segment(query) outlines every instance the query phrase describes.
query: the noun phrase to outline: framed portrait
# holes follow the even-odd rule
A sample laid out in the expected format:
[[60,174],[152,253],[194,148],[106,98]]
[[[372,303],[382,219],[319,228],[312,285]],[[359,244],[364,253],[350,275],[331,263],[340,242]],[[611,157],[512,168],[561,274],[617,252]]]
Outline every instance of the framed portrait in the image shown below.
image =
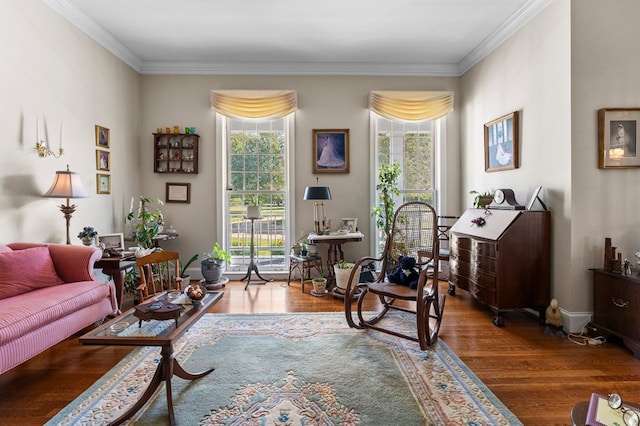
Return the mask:
[[190,203],[190,183],[166,183],[166,202],[183,203]]
[[349,173],[349,129],[328,129],[324,130],[318,129],[313,129],[313,173]]
[[124,251],[124,237],[123,233],[115,233],[111,234],[97,235],[97,241],[98,245],[104,244],[104,248],[112,251]]
[[109,129],[95,124],[95,132],[96,146],[104,148],[110,148],[110,134]]
[[484,140],[485,172],[492,172],[519,168],[519,138],[518,111],[516,111],[489,122],[484,125]]
[[350,233],[352,232],[356,232],[357,228],[357,218],[342,218],[341,221],[340,230],[343,231]]
[[96,168],[101,171],[110,171],[110,152],[98,149],[96,151]]
[[97,194],[110,194],[110,175],[104,174],[97,174]]
[[638,124],[640,120],[640,108],[605,108],[598,110],[598,146],[599,168],[627,168],[640,167],[640,158],[637,152],[637,140]]

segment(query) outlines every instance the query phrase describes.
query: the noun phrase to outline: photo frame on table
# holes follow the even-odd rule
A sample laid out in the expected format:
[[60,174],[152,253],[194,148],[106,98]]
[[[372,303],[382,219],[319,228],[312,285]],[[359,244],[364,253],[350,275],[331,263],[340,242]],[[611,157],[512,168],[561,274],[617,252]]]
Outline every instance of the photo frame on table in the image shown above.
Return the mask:
[[97,184],[97,188],[96,189],[97,194],[110,194],[111,184],[110,175],[104,174],[97,174],[97,178],[96,180]]
[[346,231],[347,233],[356,232],[357,228],[357,218],[342,218],[341,221],[340,230],[342,231]]
[[95,125],[95,134],[96,146],[104,148],[110,148],[110,130],[107,128],[99,125]]
[[313,174],[332,173],[349,173],[349,129],[313,129]]
[[96,151],[96,168],[101,171],[110,171],[110,152],[98,149]]
[[124,233],[114,233],[112,234],[105,234],[97,236],[97,245],[104,244],[104,249],[114,251],[124,251]]
[[484,125],[484,145],[485,167],[485,172],[492,172],[519,168],[519,113],[516,111],[491,121]]
[[166,183],[166,202],[181,203],[190,203],[190,183]]
[[598,111],[598,165],[600,169],[611,168],[631,168],[640,167],[640,158],[638,150],[638,124],[640,121],[640,108],[603,108]]

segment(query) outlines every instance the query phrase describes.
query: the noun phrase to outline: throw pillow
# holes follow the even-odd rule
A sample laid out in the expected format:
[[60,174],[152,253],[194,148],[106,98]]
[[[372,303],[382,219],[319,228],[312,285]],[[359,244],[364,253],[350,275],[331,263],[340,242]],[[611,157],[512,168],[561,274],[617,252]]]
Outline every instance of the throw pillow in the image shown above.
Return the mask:
[[57,285],[65,283],[56,274],[55,268],[47,247],[35,247],[30,249],[17,250],[9,252],[0,252],[0,299],[6,298],[34,290],[39,288]]

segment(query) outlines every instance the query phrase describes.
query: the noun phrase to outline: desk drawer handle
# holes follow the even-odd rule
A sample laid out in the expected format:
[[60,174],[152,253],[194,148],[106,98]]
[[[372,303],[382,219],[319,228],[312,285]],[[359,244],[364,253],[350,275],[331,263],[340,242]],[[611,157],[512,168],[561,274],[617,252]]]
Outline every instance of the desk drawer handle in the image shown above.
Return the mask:
[[622,308],[628,308],[630,304],[628,302],[621,299],[612,297],[611,300],[613,304],[617,307]]

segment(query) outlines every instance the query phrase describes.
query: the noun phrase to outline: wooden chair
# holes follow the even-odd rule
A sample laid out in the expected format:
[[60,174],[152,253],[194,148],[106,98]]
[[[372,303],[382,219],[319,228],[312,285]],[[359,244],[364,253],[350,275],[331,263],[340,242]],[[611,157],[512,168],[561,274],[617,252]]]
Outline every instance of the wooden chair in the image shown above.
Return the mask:
[[[355,262],[354,272],[360,264],[367,264],[372,261],[381,262],[381,268],[375,283],[359,283],[359,278],[352,272],[347,286],[344,305],[346,320],[350,327],[360,329],[372,329],[418,342],[422,350],[426,350],[437,341],[446,296],[438,294],[438,268],[433,266],[438,264],[439,243],[436,212],[429,204],[422,202],[409,202],[400,206],[395,212],[391,231],[388,237],[381,257],[363,257]],[[386,277],[397,267],[399,255],[414,257],[420,270],[417,289],[412,289],[407,286],[389,283]],[[387,327],[382,320],[389,310],[398,310],[411,313],[416,316],[416,333],[408,334]],[[380,310],[371,314],[363,310],[365,298],[371,295],[377,296],[382,304]],[[352,301],[357,298],[357,319],[352,310]]]
[[155,294],[167,290],[182,290],[180,274],[179,253],[170,251],[159,251],[136,259],[136,265],[138,266],[141,283],[137,288],[140,301],[144,301]]

